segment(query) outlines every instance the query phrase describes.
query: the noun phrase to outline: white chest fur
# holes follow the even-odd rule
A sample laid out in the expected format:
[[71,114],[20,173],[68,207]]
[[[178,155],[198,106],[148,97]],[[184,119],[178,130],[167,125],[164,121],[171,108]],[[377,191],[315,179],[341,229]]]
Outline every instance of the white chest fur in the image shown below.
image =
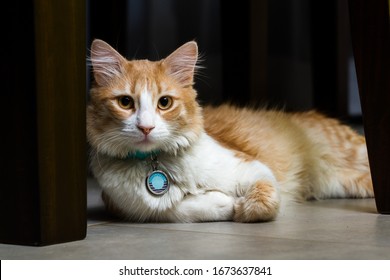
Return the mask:
[[94,173],[105,193],[109,196],[116,208],[129,219],[137,221],[188,221],[227,220],[232,219],[234,204],[237,198],[244,196],[249,188],[257,181],[268,181],[276,185],[276,181],[270,169],[260,162],[243,160],[236,156],[234,152],[223,147],[204,132],[195,144],[191,148],[176,155],[161,153],[158,157],[160,169],[169,174],[171,185],[169,191],[162,196],[155,196],[148,191],[145,185],[145,179],[151,170],[150,161],[146,160],[130,159],[123,160],[97,154],[92,159],[92,168]]

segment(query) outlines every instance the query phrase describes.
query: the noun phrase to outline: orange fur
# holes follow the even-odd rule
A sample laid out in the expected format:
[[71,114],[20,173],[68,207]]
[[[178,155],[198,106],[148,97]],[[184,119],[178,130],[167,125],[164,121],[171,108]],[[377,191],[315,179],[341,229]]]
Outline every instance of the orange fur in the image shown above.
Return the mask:
[[[197,56],[197,47],[195,41],[185,44],[165,59],[158,61],[138,60],[128,61],[103,41],[95,40],[92,47],[92,61],[96,83],[91,90],[91,99],[87,109],[87,135],[93,151],[91,167],[106,187],[103,197],[108,209],[129,219],[161,221],[169,220],[168,212],[173,211],[181,204],[177,201],[181,194],[184,201],[191,201],[183,209],[194,211],[200,220],[207,219],[209,213],[202,208],[197,212],[195,199],[215,199],[215,212],[220,214],[211,219],[228,218],[241,222],[265,221],[274,219],[279,209],[279,199],[278,190],[292,194],[300,200],[336,197],[373,197],[373,191],[364,137],[338,121],[313,111],[301,113],[287,113],[275,110],[256,110],[225,105],[201,108],[196,100],[196,92],[192,86]],[[136,151],[149,151],[161,150],[162,163],[176,173],[178,191],[173,196],[178,205],[172,205],[174,199],[158,200],[152,199],[142,187],[147,169],[147,163],[134,161],[131,169],[124,160],[129,153]],[[240,186],[240,174],[233,173],[229,182],[234,182],[234,190],[218,189],[217,184],[208,186],[210,180],[202,178],[202,174],[210,170],[223,173],[229,162],[240,162],[230,170],[245,167],[239,172],[244,172],[250,168],[249,177],[258,170],[263,173],[248,183],[244,187]],[[148,105],[148,113],[158,119],[161,131],[150,136],[149,132],[158,130],[156,122],[148,129],[147,137],[140,132],[141,102]],[[225,165],[215,163],[203,169],[203,158],[209,156],[209,150],[218,151],[220,156],[226,158]],[[159,98],[167,96],[172,100],[172,106],[163,110],[158,107]],[[133,99],[134,105],[126,109],[117,102],[120,96]],[[195,153],[192,146],[197,147],[198,151],[208,151],[200,160],[192,155],[186,158],[186,153]],[[184,221],[194,219],[182,213],[174,213],[173,217],[180,217]],[[192,167],[193,159],[199,160],[194,165],[197,169],[187,176],[186,171]],[[137,139],[149,140],[150,146],[143,146]],[[198,197],[193,194],[203,189],[204,193]],[[128,183],[141,182],[129,188]],[[205,132],[219,143],[206,137]],[[185,189],[193,184],[195,189]],[[135,195],[139,195],[139,199],[133,200]],[[155,210],[160,205],[161,211]]]
[[317,194],[311,188],[320,187],[325,183],[336,181],[342,185],[348,197],[373,197],[373,192],[364,137],[353,131],[350,127],[343,125],[338,121],[324,116],[314,111],[299,113],[286,113],[281,111],[267,110],[254,110],[246,108],[239,108],[227,105],[216,107],[206,107],[204,110],[205,130],[222,144],[229,148],[240,152],[243,159],[254,158],[264,163],[272,170],[285,191],[294,192],[296,197],[301,199],[324,198],[332,196]]
[[[109,130],[113,125],[113,120],[119,122],[128,118],[135,113],[135,109],[130,110],[122,109],[118,106],[117,101],[118,95],[114,95],[113,92],[132,97],[138,104],[142,90],[146,87],[152,95],[152,98],[156,103],[160,96],[168,95],[174,99],[172,108],[168,110],[160,110],[158,113],[167,121],[175,125],[179,130],[190,130],[195,134],[199,134],[203,127],[203,120],[201,114],[201,108],[195,101],[196,93],[192,87],[183,87],[174,79],[166,75],[166,66],[163,60],[155,62],[144,60],[136,60],[132,61],[124,61],[121,67],[121,76],[113,78],[110,82],[103,86],[94,85],[91,91],[92,98],[87,110],[87,130],[89,141],[93,146],[99,144],[101,132]],[[117,155],[121,157],[127,155],[128,149],[122,152],[116,151]]]
[[239,222],[255,222],[268,221],[274,219],[278,213],[279,207],[278,200],[274,198],[277,194],[275,189],[272,183],[260,181],[255,184],[243,198],[238,200],[235,205],[235,211],[234,215],[233,220]]

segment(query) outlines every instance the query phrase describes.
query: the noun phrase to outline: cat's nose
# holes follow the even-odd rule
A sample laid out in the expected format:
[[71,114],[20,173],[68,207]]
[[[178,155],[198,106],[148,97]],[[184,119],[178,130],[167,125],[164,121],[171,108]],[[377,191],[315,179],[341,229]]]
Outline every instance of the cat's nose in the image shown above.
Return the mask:
[[153,126],[144,126],[138,125],[137,127],[145,136],[149,134],[155,127]]

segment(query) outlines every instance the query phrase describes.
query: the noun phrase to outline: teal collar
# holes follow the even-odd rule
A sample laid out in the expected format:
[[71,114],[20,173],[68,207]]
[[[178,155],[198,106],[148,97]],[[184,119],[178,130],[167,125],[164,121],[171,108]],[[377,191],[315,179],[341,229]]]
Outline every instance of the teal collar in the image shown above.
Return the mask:
[[157,156],[159,153],[159,151],[154,151],[146,152],[140,151],[136,151],[134,152],[129,152],[126,158],[127,159],[133,159],[144,160],[153,156]]

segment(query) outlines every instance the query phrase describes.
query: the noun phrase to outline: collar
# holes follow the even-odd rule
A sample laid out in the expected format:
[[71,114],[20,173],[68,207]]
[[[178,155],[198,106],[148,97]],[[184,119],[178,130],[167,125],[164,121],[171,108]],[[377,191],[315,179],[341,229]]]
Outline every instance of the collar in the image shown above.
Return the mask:
[[157,156],[159,153],[158,149],[157,151],[144,152],[142,151],[129,152],[126,158],[127,159],[133,159],[144,160],[153,156]]

